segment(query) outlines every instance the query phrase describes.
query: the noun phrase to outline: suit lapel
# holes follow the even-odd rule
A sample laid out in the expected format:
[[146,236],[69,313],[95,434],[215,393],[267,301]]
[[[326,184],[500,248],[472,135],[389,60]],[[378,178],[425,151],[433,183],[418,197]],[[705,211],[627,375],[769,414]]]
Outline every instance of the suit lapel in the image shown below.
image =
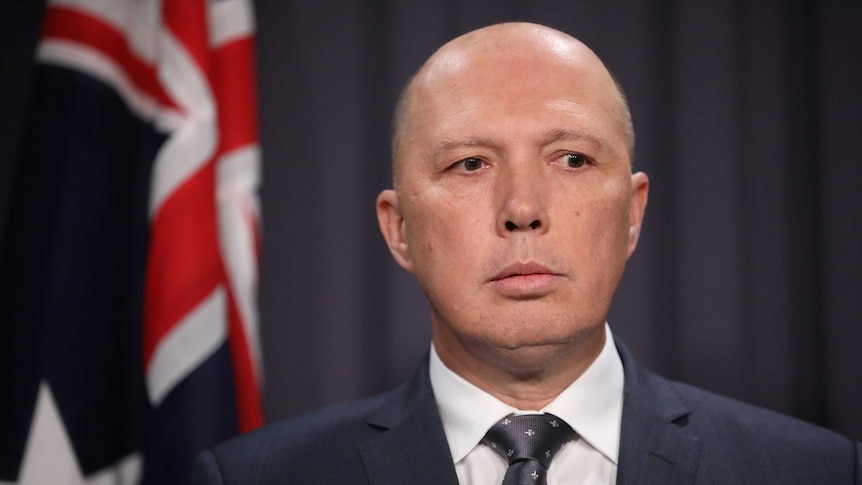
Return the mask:
[[616,342],[625,370],[625,385],[617,484],[689,484],[694,483],[701,456],[701,446],[698,438],[688,431],[687,425],[690,412],[665,380],[654,375],[638,366],[621,343]]
[[458,483],[438,409],[431,389],[426,358],[405,391],[394,396],[368,421],[370,425],[386,430],[360,446],[360,451],[371,485],[400,485],[406,483],[421,485],[454,485]]
[[[665,380],[648,372],[637,364],[622,344],[616,343],[625,370],[625,385],[617,484],[675,484],[682,485],[694,483],[700,461],[701,447],[699,440],[687,428],[688,409]],[[360,451],[369,481],[373,485],[397,485],[408,483],[419,485],[457,485],[457,478],[428,376],[427,356],[409,384],[383,405],[367,422],[384,431],[361,445]]]

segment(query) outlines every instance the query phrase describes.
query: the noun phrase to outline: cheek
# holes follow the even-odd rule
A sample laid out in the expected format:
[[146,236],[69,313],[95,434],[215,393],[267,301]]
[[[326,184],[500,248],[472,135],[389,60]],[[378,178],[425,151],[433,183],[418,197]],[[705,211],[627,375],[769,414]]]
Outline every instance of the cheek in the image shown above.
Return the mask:
[[481,252],[477,246],[478,237],[471,236],[467,228],[473,227],[467,221],[467,214],[440,210],[426,210],[420,215],[421,223],[408,228],[414,267],[414,274],[420,286],[427,297],[433,313],[437,315],[453,315],[453,312],[466,312],[475,291],[477,269],[481,263]]
[[427,192],[416,206],[418,210],[416,216],[417,227],[421,232],[422,239],[457,248],[475,242],[479,228],[487,227],[487,220],[493,220],[493,216],[488,214],[486,201],[476,194],[460,195],[447,191],[440,190]]
[[407,235],[417,269],[426,278],[434,278],[438,273],[440,277],[451,277],[448,273],[455,267],[468,263],[473,253],[473,247],[479,239],[474,230],[477,226],[475,214],[462,204],[453,203],[450,199],[437,198],[431,203],[426,199],[419,210],[415,211],[407,224]]
[[575,233],[572,237],[579,242],[580,249],[590,260],[605,260],[619,256],[624,259],[627,253],[628,241],[629,205],[625,192],[614,186],[607,186],[603,189],[584,198],[578,206],[577,210],[570,211],[569,217],[574,220]]

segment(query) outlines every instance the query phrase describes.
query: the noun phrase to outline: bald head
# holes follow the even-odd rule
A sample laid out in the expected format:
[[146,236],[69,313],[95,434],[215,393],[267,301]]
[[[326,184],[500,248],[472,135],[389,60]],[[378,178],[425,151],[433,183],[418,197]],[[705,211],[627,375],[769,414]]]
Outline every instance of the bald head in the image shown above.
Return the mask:
[[[543,69],[559,71],[575,69],[579,71],[578,77],[589,75],[596,79],[589,89],[596,89],[596,96],[607,95],[605,91],[612,90],[613,104],[607,107],[616,119],[630,160],[634,150],[634,133],[629,108],[622,88],[597,56],[583,43],[563,32],[537,24],[518,22],[498,24],[472,31],[449,42],[436,51],[407,84],[401,94],[394,113],[392,146],[393,158],[393,176],[396,186],[399,179],[404,149],[415,135],[417,129],[427,122],[427,109],[439,94],[456,90],[469,79],[482,78],[491,66],[497,67],[504,63],[511,63],[512,69],[504,76],[485,80],[489,86],[519,82],[520,75],[526,70]],[[458,106],[448,106],[454,110]]]

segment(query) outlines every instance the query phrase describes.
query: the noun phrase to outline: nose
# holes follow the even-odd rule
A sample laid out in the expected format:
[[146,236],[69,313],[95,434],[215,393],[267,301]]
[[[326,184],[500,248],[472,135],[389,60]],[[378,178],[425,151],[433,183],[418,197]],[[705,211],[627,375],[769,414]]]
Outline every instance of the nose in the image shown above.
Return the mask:
[[525,232],[533,232],[540,234],[547,232],[550,223],[546,209],[546,200],[548,188],[542,182],[542,174],[532,172],[528,169],[510,171],[498,181],[499,208],[497,226],[499,235],[505,237],[514,233]]

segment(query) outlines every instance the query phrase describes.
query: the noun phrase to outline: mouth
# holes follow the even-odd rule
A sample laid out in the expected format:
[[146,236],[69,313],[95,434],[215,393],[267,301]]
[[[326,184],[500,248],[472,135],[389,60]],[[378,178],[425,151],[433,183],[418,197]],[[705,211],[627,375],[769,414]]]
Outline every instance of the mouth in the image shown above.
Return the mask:
[[495,285],[502,294],[518,298],[542,296],[553,290],[562,275],[538,263],[530,262],[526,263],[518,263],[507,266],[490,279],[491,283]]
[[543,265],[533,262],[526,263],[516,263],[506,267],[490,279],[493,281],[498,281],[513,277],[532,276],[534,275],[539,276],[544,275],[553,276],[557,275],[552,271]]

